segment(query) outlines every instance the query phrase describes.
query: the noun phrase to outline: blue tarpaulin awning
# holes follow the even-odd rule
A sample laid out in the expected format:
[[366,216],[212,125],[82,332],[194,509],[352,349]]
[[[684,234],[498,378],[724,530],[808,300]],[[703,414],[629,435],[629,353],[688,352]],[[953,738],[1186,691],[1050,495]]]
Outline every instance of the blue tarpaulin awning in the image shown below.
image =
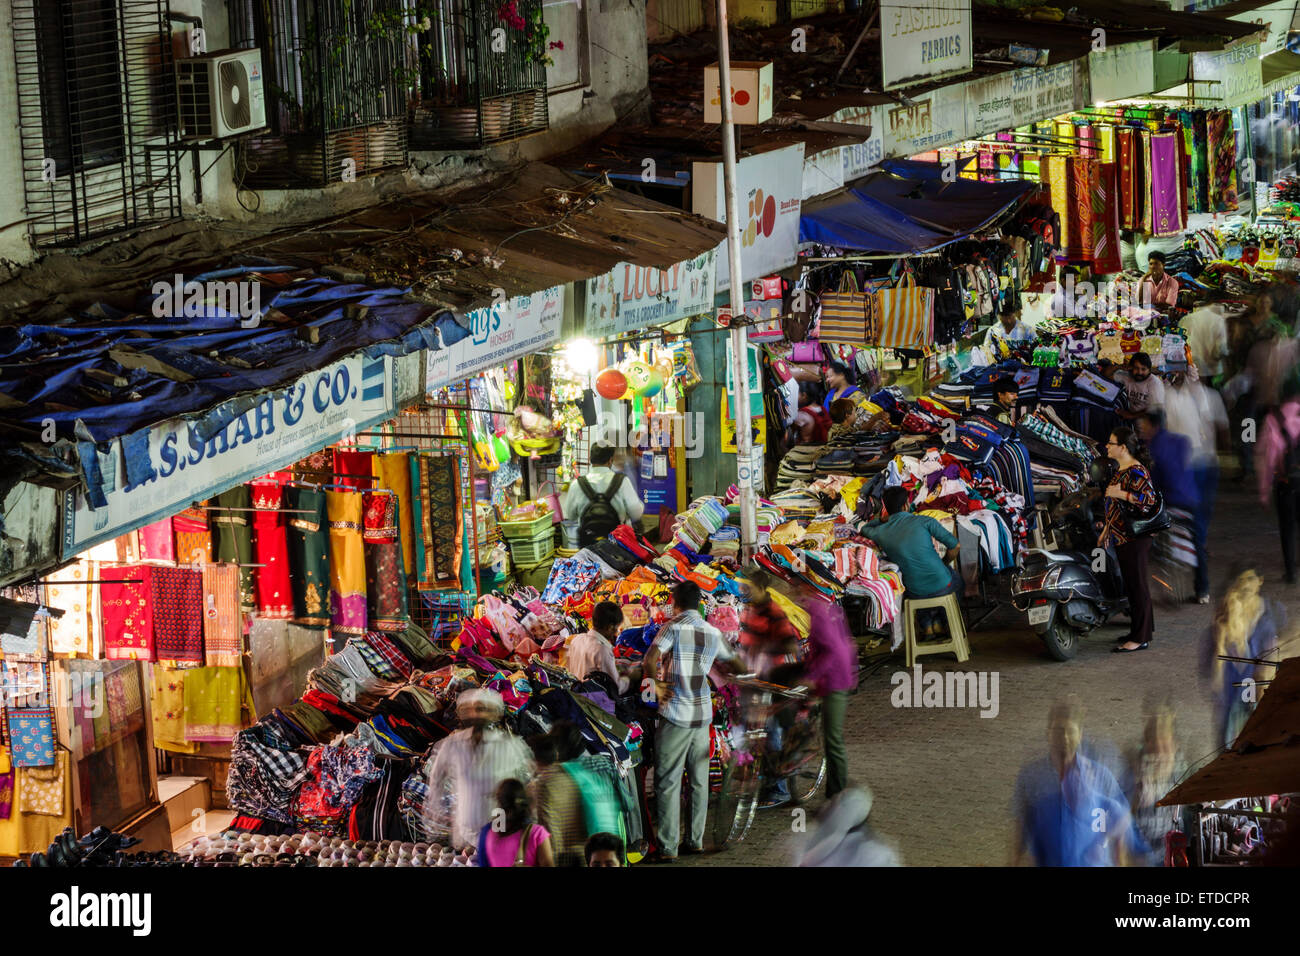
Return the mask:
[[946,165],[889,159],[874,173],[855,182],[846,191],[803,206],[800,224],[800,240],[864,252],[904,255],[926,252],[966,237],[990,225],[1037,188],[1034,182],[987,183],[959,178],[949,183],[942,176]]

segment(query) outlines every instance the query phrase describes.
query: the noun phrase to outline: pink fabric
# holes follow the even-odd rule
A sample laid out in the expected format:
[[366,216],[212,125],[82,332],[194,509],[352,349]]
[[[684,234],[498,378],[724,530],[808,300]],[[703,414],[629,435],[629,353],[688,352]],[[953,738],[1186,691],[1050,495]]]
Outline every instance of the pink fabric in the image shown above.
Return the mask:
[[175,542],[171,518],[167,518],[139,529],[140,556],[144,560],[176,561]]
[[1290,399],[1280,406],[1279,411],[1284,421],[1287,434],[1285,440],[1280,429],[1276,412],[1265,415],[1261,428],[1256,453],[1256,469],[1260,501],[1265,505],[1269,505],[1275,475],[1282,467],[1288,442],[1292,445],[1300,441],[1300,400]]
[[[524,831],[520,830],[514,834],[502,836],[492,831],[490,827],[484,841],[488,867],[513,867]],[[549,832],[542,825],[534,824],[529,832],[529,842],[525,852],[524,863],[529,866],[536,866],[538,851],[541,845],[549,836]]]
[[1178,234],[1185,229],[1184,211],[1180,203],[1180,178],[1182,174],[1178,140],[1180,133],[1153,134],[1151,138],[1151,152],[1152,168],[1150,177],[1152,206],[1152,232],[1157,237],[1165,237]]

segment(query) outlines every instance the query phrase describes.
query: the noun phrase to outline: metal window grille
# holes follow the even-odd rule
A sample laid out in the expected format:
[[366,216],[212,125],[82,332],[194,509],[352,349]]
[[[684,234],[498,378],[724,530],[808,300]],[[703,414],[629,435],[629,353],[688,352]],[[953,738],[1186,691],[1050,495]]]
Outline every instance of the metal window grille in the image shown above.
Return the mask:
[[430,0],[429,30],[416,34],[415,43],[418,52],[420,101],[413,114],[412,144],[416,149],[480,148],[548,130],[546,68],[539,58],[546,51],[531,48],[528,39],[534,18],[541,17],[542,0],[514,0],[516,13],[529,25],[523,32],[501,18],[498,11],[505,8],[493,0]]
[[93,238],[180,216],[179,180],[174,155],[166,151],[174,126],[175,106],[171,38],[165,4],[157,0],[11,0],[21,149],[28,227],[37,247],[76,245]]
[[316,188],[407,165],[408,90],[415,82],[414,58],[408,41],[411,12],[404,0],[233,0],[229,5],[232,47],[261,49],[266,86],[268,135],[250,138],[240,144],[236,175],[241,185],[255,189]]

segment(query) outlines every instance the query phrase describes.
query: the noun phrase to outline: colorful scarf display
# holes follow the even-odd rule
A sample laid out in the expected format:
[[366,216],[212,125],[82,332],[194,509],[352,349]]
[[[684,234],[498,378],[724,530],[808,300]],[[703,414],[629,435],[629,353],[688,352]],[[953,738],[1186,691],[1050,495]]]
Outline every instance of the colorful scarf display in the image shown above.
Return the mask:
[[152,604],[155,658],[165,666],[200,666],[204,660],[202,575],[200,571],[183,567],[157,567],[152,569],[150,591]]
[[325,493],[318,489],[287,485],[283,496],[288,514],[286,533],[292,585],[293,620],[301,625],[320,628],[329,625],[329,540],[325,510]]
[[254,509],[253,519],[255,561],[261,566],[256,569],[256,589],[258,612],[260,616],[275,619],[290,619],[294,614],[287,535],[282,511],[283,485],[272,481],[257,481],[249,485]]
[[[1087,261],[1094,257],[1094,225],[1093,184],[1098,164],[1081,157],[1068,157],[1067,162],[1067,207],[1069,211],[1069,223],[1065,230],[1067,235],[1066,254],[1069,259]],[[1061,221],[1067,221],[1064,215]]]
[[1058,238],[1061,248],[1068,248],[1071,240],[1071,212],[1069,200],[1069,188],[1070,178],[1067,157],[1062,155],[1050,155],[1045,157],[1046,181],[1049,187],[1051,207],[1060,219],[1062,235]]
[[252,538],[250,521],[251,499],[248,487],[242,485],[222,493],[215,498],[212,522],[215,529],[216,544],[215,549],[217,562],[238,564],[240,568],[240,592],[241,608],[248,613],[255,610]]
[[194,671],[155,666],[152,670],[151,712],[155,747],[177,753],[196,753],[200,745],[186,740],[184,681],[187,675]]
[[239,605],[238,569],[231,565],[206,564],[202,570],[202,593],[204,660],[205,666],[240,666],[242,652],[242,620]]
[[103,566],[99,571],[100,587],[100,605],[105,656],[111,660],[155,660],[152,590],[152,574],[160,568],[144,565],[122,567]]
[[1207,115],[1207,150],[1209,201],[1210,210],[1219,212],[1234,211],[1238,208],[1236,173],[1237,150],[1231,110],[1216,110]]
[[172,518],[167,518],[138,529],[140,559],[145,560],[154,560],[174,563],[177,560]]
[[362,531],[363,494],[358,491],[339,491],[325,491],[329,531],[330,613],[334,631],[341,635],[361,635],[366,631],[366,578]]
[[435,589],[459,588],[461,584],[462,518],[460,507],[460,467],[458,458],[446,455],[421,454],[412,456],[412,489],[416,523],[417,576],[420,587]]
[[30,709],[7,708],[7,726],[12,765],[16,767],[46,767],[55,763],[55,748],[52,710],[48,708]]
[[374,630],[387,631],[404,629],[407,623],[406,580],[402,565],[397,524],[398,513],[397,496],[391,493],[368,492],[364,494],[363,538],[367,579],[367,606],[369,626]]
[[55,655],[97,654],[95,636],[98,625],[98,612],[95,606],[96,589],[85,582],[97,579],[98,565],[93,561],[78,559],[77,561],[48,575],[45,580],[45,599],[47,606],[64,611],[61,616],[49,616],[48,621],[49,650]]
[[1133,229],[1137,227],[1140,214],[1139,196],[1141,192],[1139,184],[1138,132],[1126,127],[1115,130],[1118,156],[1118,186],[1120,227],[1124,229]]
[[411,504],[411,484],[410,455],[406,453],[375,454],[373,463],[378,488],[391,490],[397,496],[403,570],[408,577],[414,572],[413,514]]
[[1094,243],[1094,262],[1093,271],[1098,274],[1107,275],[1120,272],[1122,268],[1119,246],[1119,206],[1116,200],[1118,166],[1112,163],[1096,163],[1093,171],[1092,188]]
[[1176,133],[1156,133],[1143,136],[1150,142],[1151,172],[1150,231],[1157,237],[1169,237],[1185,230],[1185,207],[1182,202],[1183,190],[1181,183],[1183,175],[1180,145],[1181,136]]

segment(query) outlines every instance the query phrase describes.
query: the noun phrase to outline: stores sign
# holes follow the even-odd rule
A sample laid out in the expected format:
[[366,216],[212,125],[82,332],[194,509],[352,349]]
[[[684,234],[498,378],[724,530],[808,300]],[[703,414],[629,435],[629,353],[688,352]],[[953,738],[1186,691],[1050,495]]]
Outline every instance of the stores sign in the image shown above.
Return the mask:
[[109,452],[100,455],[100,469],[105,479],[106,506],[91,510],[79,489],[65,493],[62,553],[69,560],[91,546],[173,514],[192,504],[289,464],[395,414],[393,358],[355,356],[307,374],[288,387],[266,395],[258,405],[235,418],[225,428],[205,442],[186,420],[173,419],[148,429],[148,468],[155,476],[127,489],[121,441],[114,441]]
[[664,269],[622,263],[609,272],[589,279],[586,286],[585,335],[594,338],[619,334],[641,328],[663,325],[713,310],[717,250],[711,250],[695,258]]
[[472,311],[466,315],[471,334],[449,348],[427,352],[426,385],[431,389],[462,381],[486,369],[499,366],[523,355],[545,349],[559,340],[564,310],[566,287],[562,285],[527,296],[517,296],[499,305]]
[[843,108],[828,118],[831,122],[860,125],[870,129],[870,138],[860,143],[846,145],[841,148],[841,154],[844,183],[864,175],[883,160],[883,138],[881,120],[884,112],[879,104]]
[[883,5],[881,9],[881,51],[884,89],[888,90],[971,71],[972,65],[972,24],[970,0],[920,0],[911,4]]
[[[1221,52],[1193,54],[1193,76],[1198,81],[1197,98],[1204,97],[1208,105],[1225,108],[1253,103],[1264,97],[1259,42],[1241,44]],[[1206,86],[1203,81],[1213,81],[1218,85]]]
[[[743,279],[753,279],[780,271],[796,262],[803,186],[804,144],[795,145],[743,158],[738,161],[738,184],[742,242],[741,256]],[[722,163],[692,163],[693,212],[722,223],[726,218]],[[725,240],[717,249],[716,292],[729,289],[729,265],[727,244]]]

